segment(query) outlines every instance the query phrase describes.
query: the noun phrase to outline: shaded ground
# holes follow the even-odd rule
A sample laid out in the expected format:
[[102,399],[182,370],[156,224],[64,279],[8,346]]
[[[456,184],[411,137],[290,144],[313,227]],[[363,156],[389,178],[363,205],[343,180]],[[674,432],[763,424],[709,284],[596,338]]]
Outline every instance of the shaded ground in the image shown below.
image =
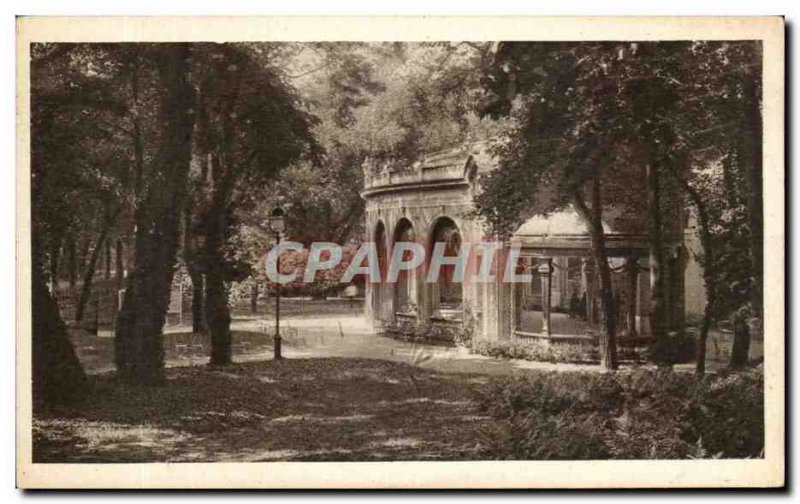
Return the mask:
[[[494,376],[520,375],[545,371],[600,371],[599,366],[495,359],[471,354],[460,348],[400,341],[378,335],[360,312],[360,306],[340,303],[315,313],[326,302],[298,303],[281,319],[285,361],[271,362],[274,323],[269,314],[250,314],[245,310],[237,311],[233,323],[235,365],[224,370],[207,367],[209,345],[207,338],[191,335],[190,328],[179,324],[165,329],[165,352],[169,383],[160,389],[124,388],[114,383],[109,372],[113,370],[113,338],[110,329],[93,336],[75,330],[72,337],[84,367],[92,376],[94,391],[84,404],[34,420],[34,461],[43,462],[242,461],[282,460],[409,460],[481,458],[478,446],[481,426],[489,419],[476,414],[470,395]],[[709,341],[709,370],[726,365],[729,343],[724,334],[714,332]],[[676,366],[676,370],[692,371],[692,364]]]
[[405,364],[377,360],[329,358],[242,363],[223,369],[200,366],[168,369],[168,386],[157,388],[134,388],[119,386],[108,375],[92,376],[93,392],[83,404],[34,419],[34,462],[145,462],[309,460],[445,460],[478,458],[479,428],[488,418],[478,416],[470,399],[471,390],[487,382],[486,376],[438,373]]

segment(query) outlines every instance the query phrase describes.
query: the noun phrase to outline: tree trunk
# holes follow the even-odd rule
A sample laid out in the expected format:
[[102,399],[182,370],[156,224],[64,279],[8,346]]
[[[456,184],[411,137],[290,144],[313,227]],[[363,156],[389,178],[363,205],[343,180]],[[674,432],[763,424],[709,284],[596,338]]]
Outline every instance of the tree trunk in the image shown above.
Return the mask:
[[192,220],[192,215],[194,208],[194,198],[192,194],[189,194],[187,203],[184,207],[183,212],[183,240],[182,253],[183,261],[191,280],[192,286],[192,331],[195,333],[206,333],[207,329],[205,315],[204,294],[204,278],[201,267],[196,256],[195,246],[193,238],[194,228]]
[[746,171],[748,183],[748,196],[747,205],[749,225],[751,236],[751,257],[755,277],[754,294],[754,313],[760,320],[762,316],[763,302],[763,187],[762,183],[763,165],[763,158],[761,100],[758,83],[755,76],[751,76],[747,83],[745,89],[748,100],[748,127],[750,150],[751,156],[746,161]]
[[226,365],[231,363],[231,339],[230,326],[231,318],[229,312],[227,290],[225,286],[225,258],[223,254],[224,239],[227,219],[224,203],[220,200],[222,195],[215,191],[214,197],[218,200],[211,207],[206,218],[205,235],[205,255],[207,262],[205,293],[206,317],[211,337],[211,355],[210,364],[215,365]]
[[61,249],[61,240],[59,239],[55,241],[52,247],[49,258],[49,277],[53,292],[58,287],[59,273],[59,265]]
[[653,357],[658,366],[667,366],[671,365],[670,346],[666,329],[665,312],[664,252],[662,240],[660,177],[657,169],[651,161],[647,166],[648,198],[648,205],[650,214],[649,227],[651,283],[650,296],[650,327],[655,340],[653,351]]
[[638,337],[636,326],[636,304],[639,279],[639,259],[635,254],[627,258],[626,266],[628,295],[626,302],[626,313],[628,329],[627,337],[633,340]]
[[110,241],[107,241],[105,247],[105,255],[104,274],[104,278],[109,281],[111,274],[111,250],[112,246]]
[[258,283],[254,280],[251,286],[250,309],[251,313],[258,313],[258,302],[259,288]]
[[[754,318],[755,331],[763,338],[763,173],[763,143],[761,105],[761,95],[756,75],[750,75],[745,84],[746,109],[747,127],[743,130],[746,137],[740,144],[748,147],[749,157],[737,156],[739,163],[744,162],[747,185],[747,207],[748,227],[750,231],[750,258],[754,282],[752,291],[750,316]],[[743,329],[739,338],[734,337],[734,347],[732,351],[732,365],[734,354],[743,354],[742,361],[746,363],[750,345],[751,332],[748,320],[746,324],[747,330]]]
[[592,254],[600,282],[602,321],[600,337],[601,365],[604,369],[612,371],[618,369],[618,361],[616,335],[616,321],[613,290],[611,280],[611,271],[608,263],[605,245],[605,236],[602,224],[602,197],[599,177],[595,176],[591,182],[591,193],[592,207],[588,208],[579,192],[574,193],[576,208],[588,227],[590,232]]
[[[144,146],[141,122],[141,114],[136,113],[132,115],[132,135],[135,173],[134,174],[134,196],[137,208],[142,195],[144,171]],[[139,112],[139,61],[137,56],[132,59],[132,65],[130,73],[132,103],[132,107],[135,111]]]
[[124,284],[124,271],[123,248],[123,244],[121,239],[117,239],[116,243],[115,262],[116,260],[115,269],[116,283],[116,287],[118,291],[122,289]]
[[[204,100],[204,85],[200,83],[196,99],[196,107],[197,113],[192,145],[192,158],[196,160],[190,173],[190,190],[183,212],[183,244],[182,251],[183,261],[192,282],[192,332],[207,334],[207,324],[205,312],[205,292],[204,267],[197,254],[196,238],[198,233],[197,224],[194,220],[194,215],[201,214],[199,210],[207,180],[209,159],[207,147],[208,128]],[[199,173],[195,166],[199,165]]]
[[205,296],[204,278],[202,274],[196,271],[194,274],[190,275],[192,284],[192,331],[195,333],[207,333],[207,328],[205,314],[204,296]]
[[74,288],[76,284],[77,276],[76,244],[74,237],[71,232],[68,241],[68,260],[67,258],[68,266],[68,272],[69,284],[70,288]]
[[84,273],[82,288],[78,303],[76,307],[75,322],[78,323],[82,321],[87,302],[91,296],[93,281],[98,259],[106,241],[106,237],[111,224],[106,224],[98,238],[93,251]]
[[740,309],[732,315],[733,337],[733,342],[729,366],[734,369],[739,369],[746,366],[748,362],[750,340],[749,309]]
[[[204,134],[201,138],[200,150],[210,162],[211,196],[204,223],[205,297],[206,320],[211,338],[211,365],[229,365],[232,361],[230,324],[231,320],[228,304],[228,292],[225,284],[227,262],[224,251],[228,236],[228,207],[235,182],[236,173],[231,163],[229,148],[234,142],[233,137],[234,125],[232,119],[241,79],[241,72],[235,72],[229,81],[223,81],[221,94],[225,97],[218,112],[220,121],[220,134],[212,140]],[[198,108],[202,111],[201,129],[205,130],[206,113],[202,93]]]
[[706,299],[703,318],[697,344],[696,367],[696,374],[700,376],[704,375],[707,346],[707,339],[713,317],[716,300],[716,289],[715,257],[711,239],[710,225],[707,210],[699,194],[692,189],[688,188],[689,195],[697,210],[700,229],[700,239],[703,250],[703,275]]
[[86,393],[86,377],[68,335],[66,326],[59,313],[57,305],[47,287],[40,265],[34,260],[32,271],[32,395],[34,410],[79,400]]
[[89,253],[89,249],[91,245],[91,240],[88,236],[84,237],[79,250],[78,268],[80,275],[85,275],[87,267],[87,261]]
[[163,382],[164,370],[163,327],[169,302],[175,261],[180,240],[180,219],[191,159],[191,137],[193,126],[193,88],[189,80],[190,44],[170,44],[154,49],[162,93],[159,116],[163,128],[160,137],[160,144],[154,160],[152,182],[144,190],[142,202],[137,211],[137,224],[134,265],[128,279],[126,293],[117,326],[115,342],[115,359],[119,378],[137,384],[154,384]]

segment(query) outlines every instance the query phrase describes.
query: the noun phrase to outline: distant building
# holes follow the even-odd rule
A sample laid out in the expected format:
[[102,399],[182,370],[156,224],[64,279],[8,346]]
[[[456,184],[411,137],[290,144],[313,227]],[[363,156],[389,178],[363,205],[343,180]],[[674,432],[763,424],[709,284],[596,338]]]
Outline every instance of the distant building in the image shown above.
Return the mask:
[[[475,339],[493,340],[515,338],[574,339],[593,338],[600,322],[598,286],[590,254],[590,240],[585,225],[574,210],[567,208],[545,218],[535,217],[525,222],[503,246],[506,250],[516,242],[522,249],[517,271],[532,273],[532,281],[524,283],[503,283],[501,273],[493,284],[470,281],[475,275],[478,261],[471,261],[465,282],[456,284],[446,273],[435,283],[424,282],[423,269],[401,274],[397,283],[367,284],[366,314],[375,324],[390,328],[399,326],[424,328],[433,325],[450,328],[454,335],[465,322],[473,325]],[[367,240],[377,243],[379,261],[385,264],[395,242],[415,241],[425,246],[428,261],[435,242],[447,242],[447,255],[454,255],[460,243],[491,241],[480,222],[470,217],[479,174],[491,171],[496,166],[483,143],[431,155],[406,170],[391,171],[365,165],[365,187]],[[617,305],[618,331],[621,338],[649,336],[651,274],[647,236],[642,233],[622,233],[604,223]],[[682,327],[686,314],[702,314],[704,302],[702,271],[691,253],[697,250],[696,232],[688,223],[687,212],[679,211],[671,238],[666,239],[664,273],[668,292],[666,303],[672,330]]]

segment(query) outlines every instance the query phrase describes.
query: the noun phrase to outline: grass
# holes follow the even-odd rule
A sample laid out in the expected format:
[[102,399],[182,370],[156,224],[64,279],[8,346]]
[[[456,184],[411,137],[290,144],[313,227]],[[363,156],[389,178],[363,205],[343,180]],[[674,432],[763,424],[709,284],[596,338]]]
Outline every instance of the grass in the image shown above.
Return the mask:
[[167,385],[156,388],[124,387],[109,374],[92,377],[92,392],[82,404],[34,417],[34,462],[158,462],[219,461],[321,460],[453,460],[478,458],[480,428],[487,417],[479,415],[469,397],[487,380],[482,376],[429,372],[410,365],[375,360],[325,358],[243,363],[222,369],[203,366],[167,369]]

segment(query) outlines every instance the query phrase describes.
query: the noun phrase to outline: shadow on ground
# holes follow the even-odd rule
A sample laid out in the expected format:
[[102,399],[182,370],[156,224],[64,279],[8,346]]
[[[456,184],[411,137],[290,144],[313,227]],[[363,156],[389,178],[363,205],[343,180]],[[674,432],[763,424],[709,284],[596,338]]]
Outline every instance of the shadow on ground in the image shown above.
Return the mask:
[[167,369],[167,385],[155,388],[128,387],[115,382],[111,373],[92,377],[92,393],[82,404],[36,417],[34,421],[34,462],[147,462],[321,460],[450,460],[479,458],[480,427],[489,418],[479,416],[470,400],[472,390],[485,384],[489,378],[480,375],[440,373],[401,363],[367,359],[323,358],[241,363],[223,369],[201,366]]

